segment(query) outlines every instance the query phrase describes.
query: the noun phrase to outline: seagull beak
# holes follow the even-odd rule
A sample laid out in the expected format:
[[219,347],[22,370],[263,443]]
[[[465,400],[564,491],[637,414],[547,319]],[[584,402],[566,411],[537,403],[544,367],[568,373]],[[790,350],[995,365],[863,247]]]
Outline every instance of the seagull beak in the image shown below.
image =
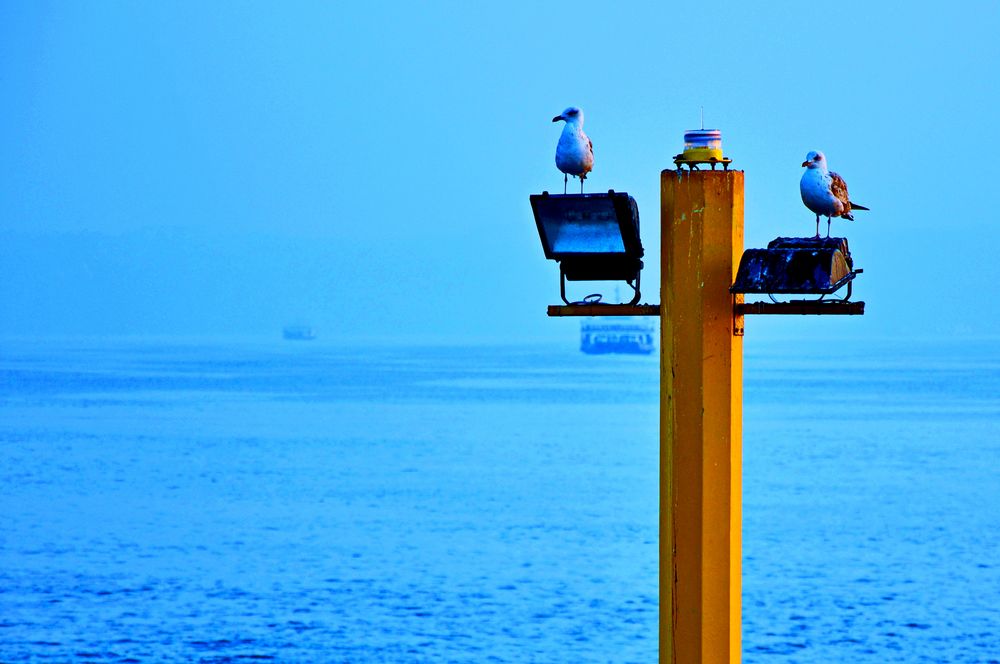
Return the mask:
[[556,122],[560,120],[564,120],[564,118],[562,115],[558,115],[552,119],[552,122]]
[[805,161],[800,165],[803,167],[808,167],[811,162],[807,161]]

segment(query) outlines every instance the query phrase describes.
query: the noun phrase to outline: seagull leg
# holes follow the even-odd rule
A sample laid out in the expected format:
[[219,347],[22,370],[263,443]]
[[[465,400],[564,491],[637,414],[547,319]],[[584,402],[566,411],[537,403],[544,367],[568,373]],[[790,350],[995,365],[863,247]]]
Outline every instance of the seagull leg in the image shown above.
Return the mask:
[[585,176],[581,176],[580,180],[581,188],[581,192],[579,193],[583,194],[584,192],[584,184]]
[[819,236],[819,231],[820,215],[816,213],[816,232],[815,237],[818,238]]
[[568,193],[567,192],[568,174],[564,174],[564,194]]
[[830,236],[831,224],[831,219],[832,218],[828,217],[828,229],[827,238],[831,237]]

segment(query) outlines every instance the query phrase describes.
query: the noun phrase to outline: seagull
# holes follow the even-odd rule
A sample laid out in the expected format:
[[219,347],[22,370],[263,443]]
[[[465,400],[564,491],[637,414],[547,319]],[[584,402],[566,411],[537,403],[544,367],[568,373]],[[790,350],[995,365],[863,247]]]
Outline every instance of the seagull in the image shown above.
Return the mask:
[[581,179],[581,193],[583,193],[583,182],[593,167],[594,158],[592,142],[583,131],[584,117],[583,111],[576,107],[568,107],[560,114],[552,119],[553,123],[562,120],[566,122],[556,148],[555,161],[558,169],[564,173],[564,193],[565,195],[569,174]]
[[828,218],[828,238],[830,233],[831,217],[840,217],[853,221],[852,209],[868,211],[869,208],[853,203],[849,199],[847,185],[841,176],[828,170],[825,154],[818,151],[810,151],[802,165],[807,168],[800,181],[800,194],[806,207],[816,214],[816,237],[819,238],[819,222],[820,214]]

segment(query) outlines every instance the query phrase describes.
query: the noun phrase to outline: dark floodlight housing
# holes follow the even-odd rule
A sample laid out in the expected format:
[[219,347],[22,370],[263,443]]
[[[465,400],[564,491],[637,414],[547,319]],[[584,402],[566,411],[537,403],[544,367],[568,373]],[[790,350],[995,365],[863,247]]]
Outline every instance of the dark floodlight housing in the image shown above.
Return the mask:
[[730,291],[734,293],[798,294],[831,294],[850,282],[861,270],[854,270],[846,238],[783,238],[779,237],[769,243],[767,249],[750,249],[745,251],[741,259],[736,279]]
[[552,195],[547,192],[529,197],[546,258],[557,261],[560,267],[561,296],[568,305],[565,293],[565,281],[626,281],[636,292],[630,304],[636,304],[640,298],[639,279],[644,251],[640,241],[638,209],[635,200],[626,193],[611,191],[606,193]]

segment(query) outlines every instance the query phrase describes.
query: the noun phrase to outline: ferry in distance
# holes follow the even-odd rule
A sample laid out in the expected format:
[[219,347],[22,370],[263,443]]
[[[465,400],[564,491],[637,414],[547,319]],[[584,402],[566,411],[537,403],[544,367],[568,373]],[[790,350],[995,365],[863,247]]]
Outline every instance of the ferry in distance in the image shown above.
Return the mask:
[[655,349],[655,324],[653,320],[627,317],[607,319],[595,318],[581,322],[581,340],[580,350],[585,353],[592,354],[621,353],[626,354],[651,354]]
[[311,326],[305,325],[288,325],[283,328],[283,338],[287,340],[312,340],[316,338],[315,332]]

